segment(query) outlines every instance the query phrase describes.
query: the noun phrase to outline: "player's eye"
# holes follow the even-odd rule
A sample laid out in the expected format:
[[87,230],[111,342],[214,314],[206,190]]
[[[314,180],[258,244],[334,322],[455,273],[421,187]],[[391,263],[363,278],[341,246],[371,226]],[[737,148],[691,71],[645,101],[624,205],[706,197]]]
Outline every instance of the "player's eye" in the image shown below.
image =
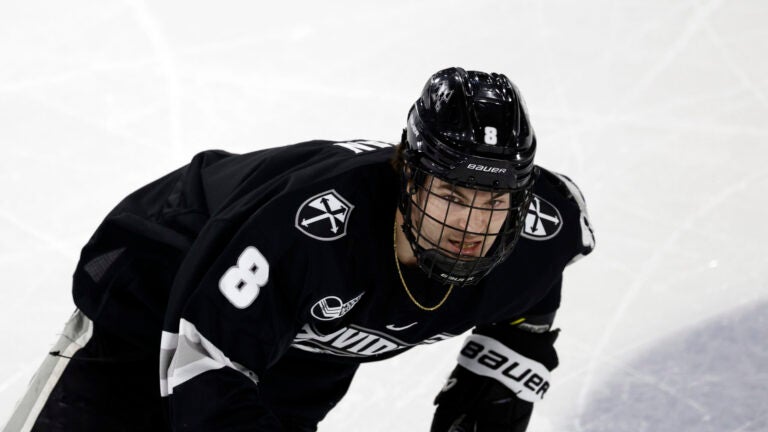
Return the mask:
[[443,195],[442,198],[448,201],[454,203],[461,204],[464,202],[463,201],[459,196],[447,194],[445,195]]
[[498,199],[493,199],[495,200],[491,200],[489,203],[492,208],[498,208],[502,207],[506,205],[506,203],[504,200]]

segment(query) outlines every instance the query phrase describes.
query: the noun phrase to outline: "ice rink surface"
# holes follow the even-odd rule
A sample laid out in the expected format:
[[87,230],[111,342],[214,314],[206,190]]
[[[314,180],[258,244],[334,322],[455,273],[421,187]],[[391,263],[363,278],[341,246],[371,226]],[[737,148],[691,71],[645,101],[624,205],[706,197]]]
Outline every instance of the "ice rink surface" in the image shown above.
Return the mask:
[[[475,1],[390,1],[374,7],[355,1],[269,3],[180,1],[6,1],[0,2],[0,196],[0,421],[6,418],[71,311],[70,278],[81,247],[109,209],[127,193],[186,162],[199,150],[214,148],[242,152],[315,138],[398,140],[409,107],[429,74],[448,65],[507,73],[525,95],[539,142],[538,164],[572,176],[586,196],[597,237],[596,253],[568,269],[557,324],[563,330],[557,345],[561,359],[548,398],[537,406],[529,431],[608,431],[743,432],[768,431],[768,172],[768,2],[755,0]],[[346,399],[320,424],[320,431],[427,431],[432,414],[431,400],[452,368],[461,337],[450,341],[416,349],[391,360],[362,367]]]

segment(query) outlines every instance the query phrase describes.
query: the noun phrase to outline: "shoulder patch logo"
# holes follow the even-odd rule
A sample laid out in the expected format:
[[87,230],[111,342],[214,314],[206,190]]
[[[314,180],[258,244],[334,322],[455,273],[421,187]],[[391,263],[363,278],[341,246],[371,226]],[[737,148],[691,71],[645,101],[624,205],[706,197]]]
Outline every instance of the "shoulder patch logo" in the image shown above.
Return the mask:
[[354,206],[334,190],[328,190],[310,198],[302,204],[296,214],[295,225],[297,229],[312,238],[323,241],[331,241],[336,240],[346,235],[347,223]]
[[328,296],[315,303],[311,310],[311,314],[317,319],[323,321],[328,321],[340,318],[352,309],[359,301],[365,292],[363,292],[351,300],[345,303],[339,297],[333,296]]
[[547,240],[552,238],[558,234],[562,227],[562,217],[558,209],[550,203],[535,194],[532,199],[526,216],[524,229],[521,235],[526,238],[533,240]]

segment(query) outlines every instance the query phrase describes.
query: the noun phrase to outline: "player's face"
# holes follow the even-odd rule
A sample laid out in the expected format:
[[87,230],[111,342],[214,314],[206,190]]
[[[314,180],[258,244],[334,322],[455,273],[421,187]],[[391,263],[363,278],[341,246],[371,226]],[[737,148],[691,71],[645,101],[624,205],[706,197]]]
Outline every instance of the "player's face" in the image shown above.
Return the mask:
[[503,226],[509,211],[510,201],[510,193],[483,191],[451,185],[429,175],[423,188],[419,188],[414,200],[419,204],[413,208],[413,221],[418,243],[426,249],[438,248],[447,255],[469,259],[483,256],[488,252]]

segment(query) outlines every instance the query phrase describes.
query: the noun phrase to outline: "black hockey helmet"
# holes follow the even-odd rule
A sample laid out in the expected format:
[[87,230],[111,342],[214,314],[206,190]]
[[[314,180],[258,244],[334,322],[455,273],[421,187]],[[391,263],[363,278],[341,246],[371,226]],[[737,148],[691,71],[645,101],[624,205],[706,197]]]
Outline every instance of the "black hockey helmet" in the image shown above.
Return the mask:
[[[410,109],[402,141],[404,164],[400,208],[404,217],[403,230],[411,245],[420,267],[432,278],[447,284],[473,285],[509,256],[520,234],[528,206],[535,175],[533,162],[536,146],[536,139],[528,118],[527,109],[518,88],[503,74],[469,71],[459,68],[449,68],[435,73],[427,82],[419,98]],[[501,227],[492,227],[490,218],[485,230],[470,231],[468,220],[474,215],[485,212],[498,219],[501,212],[506,216]],[[475,202],[480,191],[509,196],[508,204],[501,208],[484,208]],[[467,188],[461,194],[465,202],[454,202],[453,193],[447,198],[433,192],[435,178],[443,185],[449,184],[454,192],[459,188]],[[484,254],[464,254],[462,249],[465,239],[482,239]],[[428,200],[451,199],[444,215],[430,214],[427,210]],[[460,205],[468,216],[464,226],[449,225],[450,205],[456,211]],[[429,224],[443,224],[438,239],[423,232],[425,221]],[[446,235],[462,245],[451,251],[444,246]],[[474,191],[474,197],[466,197],[467,189]]]

